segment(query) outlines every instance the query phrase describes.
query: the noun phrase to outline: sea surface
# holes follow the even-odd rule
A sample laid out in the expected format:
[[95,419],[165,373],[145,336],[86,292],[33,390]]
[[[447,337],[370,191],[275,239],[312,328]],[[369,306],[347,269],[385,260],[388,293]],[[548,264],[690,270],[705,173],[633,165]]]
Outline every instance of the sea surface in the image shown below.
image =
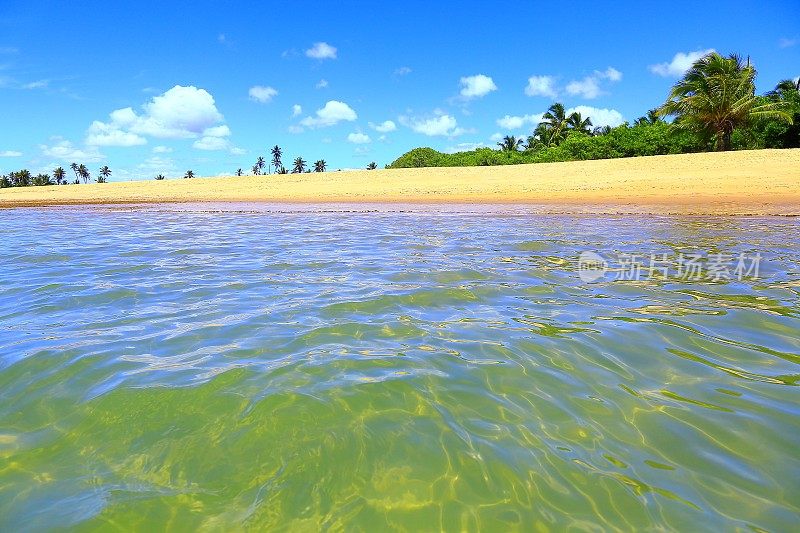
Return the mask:
[[[798,218],[554,215],[532,207],[262,206],[228,204],[52,208],[0,210],[0,530],[201,530],[616,531],[794,531],[800,522],[800,226]],[[609,267],[588,279],[580,253],[595,252]],[[687,277],[688,257],[705,275]]]

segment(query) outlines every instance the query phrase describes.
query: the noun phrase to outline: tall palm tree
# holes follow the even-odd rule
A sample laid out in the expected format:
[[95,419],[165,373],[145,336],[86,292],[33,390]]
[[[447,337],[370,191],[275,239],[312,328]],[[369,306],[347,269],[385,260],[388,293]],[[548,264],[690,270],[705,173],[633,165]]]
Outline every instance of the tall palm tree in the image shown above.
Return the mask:
[[301,158],[303,157],[298,157],[294,160],[293,167],[293,173],[303,173],[305,170],[306,165],[306,161]]
[[76,181],[80,179],[79,169],[79,165],[74,162],[70,164],[70,168],[72,169],[75,174],[76,178]]
[[580,112],[574,112],[567,118],[567,126],[570,131],[573,131],[586,134],[590,134],[592,131],[592,123],[590,117],[583,119]]
[[65,182],[65,171],[63,168],[59,166],[53,172],[53,176],[56,181],[56,185],[60,185]]
[[505,136],[502,141],[497,143],[501,151],[506,152],[515,152],[519,150],[522,145],[522,139],[518,139],[514,136]]
[[184,179],[191,179],[195,177],[195,175],[193,171],[188,169],[184,176]]
[[80,164],[78,167],[78,173],[85,183],[89,183],[88,182],[90,178],[90,173],[88,169],[84,164]]
[[271,149],[272,160],[272,164],[276,170],[276,173],[282,166],[282,149],[277,145]]
[[366,170],[373,170],[377,169],[377,163],[373,161],[368,164],[366,168],[368,169]]
[[112,172],[107,165],[104,165],[100,170],[99,172],[98,183],[103,183],[107,182],[108,179],[112,173]]
[[266,163],[263,157],[259,156],[256,162],[255,167],[258,170],[257,175],[261,174],[266,164]]
[[325,172],[327,164],[326,164],[325,160],[319,160],[314,163],[314,171],[317,172]]
[[259,175],[259,170],[257,165],[254,165],[251,169],[252,175]]
[[755,84],[756,70],[748,60],[745,64],[740,57],[734,54],[724,57],[714,51],[696,61],[680,81],[674,85],[666,101],[658,110],[659,116],[676,116],[674,123],[677,127],[697,132],[705,138],[714,140],[717,151],[730,150],[732,133],[737,128],[745,126],[752,120],[758,118],[771,118],[791,122],[791,116],[781,102],[762,102],[755,95]]
[[553,103],[543,115],[543,122],[548,133],[548,138],[547,145],[559,144],[566,136],[567,120],[564,106],[560,103]]

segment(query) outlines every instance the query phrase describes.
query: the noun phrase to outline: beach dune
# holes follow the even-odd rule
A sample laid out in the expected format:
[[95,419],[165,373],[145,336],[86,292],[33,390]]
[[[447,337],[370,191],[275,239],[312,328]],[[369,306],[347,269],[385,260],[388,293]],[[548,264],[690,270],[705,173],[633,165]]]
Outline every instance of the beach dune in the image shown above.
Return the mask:
[[800,215],[800,149],[672,155],[605,160],[487,167],[429,168],[232,177],[156,180],[79,185],[0,189],[0,207],[183,202],[423,203],[474,203],[541,204],[556,212],[644,212],[663,213]]

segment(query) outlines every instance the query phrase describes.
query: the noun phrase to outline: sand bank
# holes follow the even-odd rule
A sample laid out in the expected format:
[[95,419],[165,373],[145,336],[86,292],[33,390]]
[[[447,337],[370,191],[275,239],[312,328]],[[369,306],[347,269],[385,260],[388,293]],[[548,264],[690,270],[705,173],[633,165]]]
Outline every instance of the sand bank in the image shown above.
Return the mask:
[[0,207],[181,202],[217,202],[392,203],[540,204],[550,206],[554,212],[629,212],[722,214],[800,215],[800,149],[657,156],[608,160],[487,167],[431,168],[234,177],[156,180],[99,184],[0,189]]

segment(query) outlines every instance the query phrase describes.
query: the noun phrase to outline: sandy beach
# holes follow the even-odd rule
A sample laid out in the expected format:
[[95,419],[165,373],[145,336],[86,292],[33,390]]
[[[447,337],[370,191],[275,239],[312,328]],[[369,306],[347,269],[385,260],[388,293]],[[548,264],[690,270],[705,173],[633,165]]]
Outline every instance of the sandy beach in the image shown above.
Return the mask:
[[0,190],[0,207],[188,202],[416,203],[467,203],[542,204],[557,212],[607,212],[784,215],[800,215],[800,149],[691,154],[575,162],[487,167],[431,168],[298,174],[138,181],[80,185],[13,188]]

